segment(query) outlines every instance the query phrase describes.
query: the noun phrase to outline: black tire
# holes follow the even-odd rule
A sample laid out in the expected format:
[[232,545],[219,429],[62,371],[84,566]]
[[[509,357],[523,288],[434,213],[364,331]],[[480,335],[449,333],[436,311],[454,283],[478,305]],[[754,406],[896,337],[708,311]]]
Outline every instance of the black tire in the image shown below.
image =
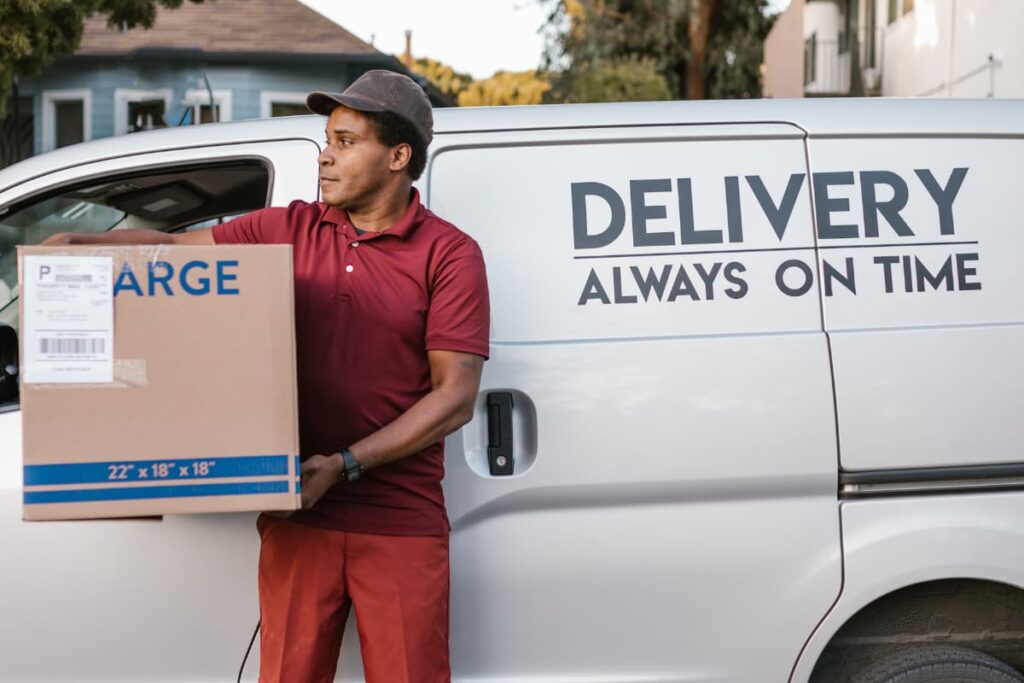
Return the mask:
[[878,661],[854,676],[849,683],[1024,683],[1024,676],[1011,667],[991,656],[969,648],[950,646],[917,646],[894,653]]

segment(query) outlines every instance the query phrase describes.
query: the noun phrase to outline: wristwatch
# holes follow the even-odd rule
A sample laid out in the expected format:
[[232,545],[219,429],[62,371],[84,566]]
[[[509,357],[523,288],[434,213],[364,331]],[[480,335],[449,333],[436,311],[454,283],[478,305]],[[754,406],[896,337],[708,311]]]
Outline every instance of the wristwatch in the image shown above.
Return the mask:
[[345,467],[343,474],[346,480],[350,482],[359,479],[362,473],[362,468],[351,451],[346,448],[341,451]]

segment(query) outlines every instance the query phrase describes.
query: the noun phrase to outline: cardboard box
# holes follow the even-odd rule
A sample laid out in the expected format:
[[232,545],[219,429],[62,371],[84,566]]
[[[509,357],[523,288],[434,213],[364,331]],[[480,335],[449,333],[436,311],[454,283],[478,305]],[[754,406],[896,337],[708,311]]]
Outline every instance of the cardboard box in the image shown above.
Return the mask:
[[252,246],[19,247],[21,379],[25,520],[83,519],[233,511],[288,510],[300,508],[292,260],[290,245]]

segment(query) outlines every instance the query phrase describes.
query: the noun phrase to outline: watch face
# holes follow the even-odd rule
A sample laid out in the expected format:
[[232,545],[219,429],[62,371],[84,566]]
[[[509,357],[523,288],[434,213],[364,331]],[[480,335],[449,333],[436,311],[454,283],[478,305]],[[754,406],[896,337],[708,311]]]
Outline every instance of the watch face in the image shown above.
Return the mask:
[[348,481],[353,481],[359,478],[361,471],[361,467],[355,457],[348,449],[343,451],[342,455],[345,465],[344,475]]

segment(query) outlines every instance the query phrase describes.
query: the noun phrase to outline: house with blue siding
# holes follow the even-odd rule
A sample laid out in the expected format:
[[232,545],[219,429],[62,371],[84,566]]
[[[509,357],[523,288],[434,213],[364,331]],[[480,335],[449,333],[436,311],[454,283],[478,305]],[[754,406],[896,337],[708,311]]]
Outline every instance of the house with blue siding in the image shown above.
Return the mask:
[[[16,100],[22,117],[28,120],[26,108],[31,111],[31,129],[22,135],[31,137],[31,151],[36,154],[79,142],[156,128],[307,113],[304,104],[306,94],[313,90],[341,90],[368,69],[382,68],[408,73],[402,64],[296,0],[207,0],[199,5],[187,3],[175,11],[160,7],[152,29],[119,30],[108,27],[105,16],[95,15],[87,21],[79,50],[72,56],[57,60],[38,76],[20,80]],[[448,104],[418,76],[436,107]]]

